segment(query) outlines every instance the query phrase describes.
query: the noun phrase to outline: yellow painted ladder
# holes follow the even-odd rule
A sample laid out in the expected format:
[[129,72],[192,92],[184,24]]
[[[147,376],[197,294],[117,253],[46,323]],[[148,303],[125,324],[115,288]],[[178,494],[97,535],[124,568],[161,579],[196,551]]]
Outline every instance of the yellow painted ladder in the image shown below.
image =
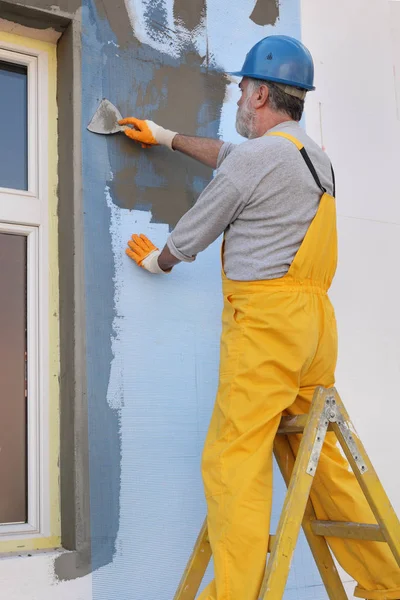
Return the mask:
[[[350,420],[347,412],[336,390],[319,387],[315,392],[310,412],[304,415],[283,417],[274,444],[274,454],[288,488],[276,535],[270,535],[267,566],[259,597],[262,600],[280,600],[283,596],[293,554],[300,530],[302,526],[330,600],[348,600],[325,537],[357,539],[387,543],[400,567],[400,523],[391,505],[382,485]],[[373,512],[378,525],[346,522],[317,520],[309,495],[327,431],[334,431],[339,442]],[[175,596],[174,600],[194,600],[211,557],[211,550],[205,520]],[[287,435],[303,433],[296,460],[289,443]]]

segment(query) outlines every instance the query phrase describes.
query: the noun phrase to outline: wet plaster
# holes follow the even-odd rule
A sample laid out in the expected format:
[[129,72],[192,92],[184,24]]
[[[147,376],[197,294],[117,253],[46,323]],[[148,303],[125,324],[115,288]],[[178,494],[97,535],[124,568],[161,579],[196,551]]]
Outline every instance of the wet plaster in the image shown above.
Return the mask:
[[206,17],[206,0],[191,0],[190,3],[185,0],[175,0],[174,7],[174,15],[177,22],[181,22],[190,32],[201,22],[201,19]]
[[61,11],[71,14],[75,13],[81,5],[81,0],[18,0],[18,4],[22,6],[26,6],[33,7],[37,9],[56,12],[60,10]]
[[[191,160],[163,148],[151,149],[144,152],[129,140],[114,139],[109,146],[109,152],[111,168],[116,177],[110,184],[114,200],[119,207],[131,209],[146,206],[151,210],[153,221],[167,223],[173,228],[182,215],[193,205],[201,189],[208,183],[212,174],[210,169]],[[225,93],[226,79],[220,72],[208,71],[201,66],[202,59],[193,51],[187,53],[180,64],[157,64],[150,75],[147,63],[140,68],[145,71],[146,80],[132,80],[133,93],[129,95],[130,101],[136,93],[136,107],[126,108],[130,114],[141,117],[147,117],[173,130],[192,135],[201,134],[215,137],[218,131],[220,112]]]
[[257,0],[253,11],[250,16],[250,18],[255,24],[263,26],[264,25],[275,25],[275,24],[279,17],[279,0]]
[[33,4],[34,0],[25,3],[21,2],[16,3],[0,1],[0,18],[13,23],[17,23],[22,26],[33,29],[42,30],[52,29],[56,32],[64,32],[69,25],[70,21],[65,15],[65,10],[61,14],[58,9],[49,13],[43,11],[37,10],[37,3]]
[[[115,44],[103,47],[103,55],[110,82],[109,98],[118,108],[123,115],[150,119],[170,129],[191,135],[217,136],[221,111],[228,80],[208,54],[207,25],[207,8],[205,0],[196,0],[189,3],[184,0],[174,0],[173,5],[174,30],[168,25],[166,0],[156,0],[147,4],[144,14],[151,40],[168,40],[172,53],[163,53],[147,44],[139,42],[134,33],[134,24],[124,1],[96,0],[95,5],[99,20],[106,22],[112,31]],[[110,186],[112,199],[119,208],[152,210],[152,221],[167,223],[172,229],[181,217],[193,204],[211,177],[210,169],[183,156],[177,156],[163,148],[152,149],[144,152],[140,146],[118,135],[108,140],[109,165],[114,178],[107,182]],[[279,2],[275,0],[258,0],[248,17],[258,25],[274,24],[279,16]],[[203,44],[195,44],[200,32]]]
[[[177,23],[189,23],[193,28],[177,35],[171,35],[171,45],[179,50],[178,58],[162,53],[132,37],[129,48],[108,46],[105,55],[110,81],[110,99],[118,108],[123,115],[150,119],[170,129],[191,135],[204,135],[217,137],[222,106],[228,81],[218,67],[207,65],[208,56],[199,54],[193,39],[199,27],[203,25],[205,14],[205,2],[193,2],[193,11],[188,9],[188,5],[178,1],[174,6],[174,17]],[[153,221],[167,223],[173,228],[182,215],[191,207],[212,176],[212,170],[181,155],[177,155],[164,148],[151,149],[144,152],[140,146],[121,136],[114,136],[108,143],[109,160],[113,178],[109,183],[113,200],[120,208],[144,208],[151,211]],[[155,27],[155,35],[159,35],[161,30],[168,36],[165,12],[161,3],[152,4],[146,15],[149,24]],[[123,31],[123,44],[126,35]]]
[[108,134],[114,134],[123,130],[119,124],[119,121],[122,117],[118,110],[107,99],[103,99],[88,126],[89,130],[103,135]]
[[99,112],[99,118],[102,119],[102,123],[104,127],[105,131],[109,132],[116,128],[118,125],[118,119],[115,113],[110,112],[112,111],[106,110],[105,108],[101,108]]
[[133,32],[129,14],[128,14],[125,0],[95,0],[95,6],[99,20],[106,22],[111,31],[110,39],[114,39],[121,48],[129,48],[131,44],[135,43],[136,39]]

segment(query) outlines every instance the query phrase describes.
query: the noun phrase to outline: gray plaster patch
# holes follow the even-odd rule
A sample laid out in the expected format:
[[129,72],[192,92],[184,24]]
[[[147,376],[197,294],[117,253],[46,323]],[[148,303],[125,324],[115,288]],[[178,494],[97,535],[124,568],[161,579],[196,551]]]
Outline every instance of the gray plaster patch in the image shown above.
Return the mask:
[[54,13],[46,13],[38,9],[38,3],[33,0],[15,3],[11,2],[5,2],[0,0],[0,18],[17,23],[23,26],[38,29],[44,29],[53,28],[55,31],[62,32],[68,27],[70,21],[65,16]]
[[48,11],[55,11],[59,10],[71,14],[75,13],[81,6],[82,3],[81,0],[18,0],[18,4],[24,6],[28,6]]
[[[177,57],[162,53],[132,37],[128,48],[107,47],[107,69],[111,94],[110,101],[116,104],[123,115],[152,120],[170,129],[191,135],[217,136],[221,111],[228,81],[225,75],[214,65],[209,65],[206,57],[199,53],[194,42],[199,26],[204,26],[205,2],[198,0],[190,4],[177,0],[174,5],[174,18],[177,22],[189,24],[194,28],[175,35],[167,31],[165,3],[158,0],[145,14],[149,30],[153,31],[154,37],[171,34],[171,44],[178,49]],[[163,148],[142,149],[140,145],[130,140],[117,136],[107,140],[111,169],[113,177],[109,183],[113,202],[121,208],[151,209],[153,221],[167,223],[172,227],[195,202],[201,190],[210,181],[212,174],[211,169],[179,154],[174,154]]]
[[184,25],[188,30],[192,31],[201,21],[206,15],[206,0],[192,0],[189,2],[186,0],[175,0],[174,5],[174,15],[176,20]]
[[250,19],[256,24],[261,26],[268,25],[275,25],[275,24],[279,17],[279,0],[257,0],[253,11],[250,16]]
[[99,18],[106,21],[114,34],[118,43],[121,48],[127,48],[132,44],[136,44],[136,39],[134,36],[130,19],[126,6],[125,0],[94,0],[95,5],[98,13]]

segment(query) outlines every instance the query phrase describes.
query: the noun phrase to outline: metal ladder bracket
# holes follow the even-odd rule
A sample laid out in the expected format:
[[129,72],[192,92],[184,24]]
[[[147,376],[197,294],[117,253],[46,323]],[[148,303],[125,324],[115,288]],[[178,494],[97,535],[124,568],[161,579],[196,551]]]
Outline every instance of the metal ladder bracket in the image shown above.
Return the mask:
[[325,438],[330,422],[336,419],[336,404],[333,396],[328,396],[325,401],[325,405],[319,421],[309,462],[306,471],[309,475],[313,477],[316,471]]

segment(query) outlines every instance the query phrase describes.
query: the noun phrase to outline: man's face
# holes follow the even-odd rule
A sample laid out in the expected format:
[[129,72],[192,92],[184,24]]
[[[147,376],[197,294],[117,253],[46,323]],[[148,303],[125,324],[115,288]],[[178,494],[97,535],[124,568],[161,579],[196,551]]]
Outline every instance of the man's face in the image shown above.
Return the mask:
[[237,104],[238,106],[236,118],[236,129],[239,134],[244,137],[250,139],[255,135],[255,120],[256,112],[252,104],[252,98],[253,94],[249,79],[244,78],[240,83],[239,87],[242,93],[240,98]]

